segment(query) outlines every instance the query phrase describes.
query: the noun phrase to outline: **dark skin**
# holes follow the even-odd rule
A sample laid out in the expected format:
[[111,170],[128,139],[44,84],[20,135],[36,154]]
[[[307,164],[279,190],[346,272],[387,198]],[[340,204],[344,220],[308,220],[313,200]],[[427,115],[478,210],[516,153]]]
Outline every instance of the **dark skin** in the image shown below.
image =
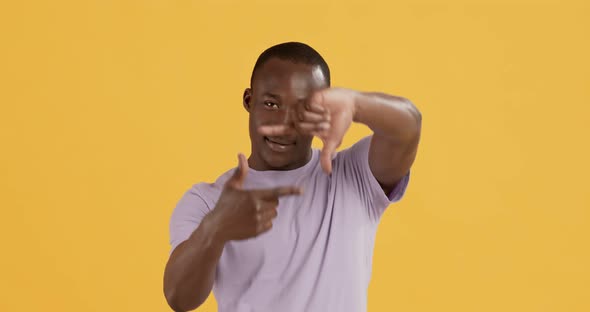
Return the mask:
[[238,168],[226,184],[214,209],[206,216],[189,238],[175,249],[168,261],[164,276],[164,292],[169,305],[176,311],[187,311],[197,308],[205,301],[212,289],[216,268],[226,242],[255,237],[271,229],[273,220],[276,216],[280,197],[300,194],[301,190],[295,187],[286,187],[262,190],[243,190],[242,186],[249,167],[258,170],[291,170],[305,165],[311,159],[311,143],[314,136],[320,138],[324,144],[320,159],[323,170],[327,173],[331,172],[331,159],[352,122],[364,123],[374,131],[369,152],[369,167],[387,195],[409,170],[415,158],[421,130],[421,115],[412,103],[405,98],[379,93],[364,93],[344,88],[329,88],[319,67],[282,60],[275,58],[266,62],[254,75],[251,88],[246,89],[243,96],[243,105],[250,115],[249,124],[252,152],[248,160],[240,153]]
[[[252,153],[249,159],[250,167],[257,170],[291,170],[305,165],[311,159],[311,145],[313,136],[310,132],[294,131],[288,131],[274,135],[263,135],[258,130],[260,126],[281,124],[292,125],[294,130],[296,114],[310,99],[310,95],[317,91],[328,87],[324,76],[319,67],[302,64],[298,64],[278,59],[271,59],[258,70],[253,78],[253,86],[244,90],[243,105],[250,115],[249,124],[249,130],[252,148]],[[285,143],[282,151],[275,151],[266,143],[268,139],[278,143]],[[318,116],[321,120],[328,118],[326,114]],[[314,113],[312,117],[318,117]]]

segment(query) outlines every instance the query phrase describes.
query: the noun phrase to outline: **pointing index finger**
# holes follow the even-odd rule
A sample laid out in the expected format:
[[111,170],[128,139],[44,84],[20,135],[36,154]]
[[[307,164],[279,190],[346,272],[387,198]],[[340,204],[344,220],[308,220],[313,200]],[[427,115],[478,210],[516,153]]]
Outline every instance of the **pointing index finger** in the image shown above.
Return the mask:
[[270,136],[277,136],[286,135],[290,133],[292,131],[288,125],[279,124],[277,125],[267,125],[259,126],[258,128],[258,132],[263,135]]
[[300,187],[290,186],[285,186],[283,187],[279,187],[271,189],[267,189],[258,191],[259,197],[260,195],[262,198],[271,199],[285,196],[294,195],[298,195],[302,194],[302,190]]

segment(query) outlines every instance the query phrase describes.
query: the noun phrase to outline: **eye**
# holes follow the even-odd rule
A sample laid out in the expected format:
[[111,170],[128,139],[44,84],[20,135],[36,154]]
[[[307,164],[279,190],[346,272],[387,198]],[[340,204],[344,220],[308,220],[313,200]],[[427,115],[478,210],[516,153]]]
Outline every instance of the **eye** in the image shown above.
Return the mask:
[[266,108],[273,109],[278,109],[278,104],[274,103],[270,101],[264,101],[263,104]]

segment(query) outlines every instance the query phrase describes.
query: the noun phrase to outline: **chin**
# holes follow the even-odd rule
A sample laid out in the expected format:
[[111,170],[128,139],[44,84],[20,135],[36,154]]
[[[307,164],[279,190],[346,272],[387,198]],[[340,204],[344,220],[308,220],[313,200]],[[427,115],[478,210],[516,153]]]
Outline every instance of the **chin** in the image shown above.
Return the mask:
[[295,161],[292,157],[292,155],[284,154],[286,155],[271,155],[267,154],[264,158],[265,161],[271,169],[272,170],[288,170],[289,168],[290,167],[294,165]]

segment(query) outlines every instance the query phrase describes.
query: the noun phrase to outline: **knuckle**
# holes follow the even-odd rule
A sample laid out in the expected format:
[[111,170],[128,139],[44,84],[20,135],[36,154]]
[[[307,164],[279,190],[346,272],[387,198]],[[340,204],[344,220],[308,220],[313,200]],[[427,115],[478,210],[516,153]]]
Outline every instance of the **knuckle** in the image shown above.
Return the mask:
[[250,195],[248,199],[248,206],[252,208],[254,211],[258,211],[260,206],[258,201],[254,196]]
[[273,225],[272,222],[269,222],[265,224],[264,229],[266,231],[270,230],[271,229]]
[[262,223],[258,225],[257,229],[257,233],[259,234],[267,231],[272,227],[272,223]]
[[251,224],[258,225],[260,222],[260,218],[259,220],[258,214],[254,214],[248,218],[248,219]]

